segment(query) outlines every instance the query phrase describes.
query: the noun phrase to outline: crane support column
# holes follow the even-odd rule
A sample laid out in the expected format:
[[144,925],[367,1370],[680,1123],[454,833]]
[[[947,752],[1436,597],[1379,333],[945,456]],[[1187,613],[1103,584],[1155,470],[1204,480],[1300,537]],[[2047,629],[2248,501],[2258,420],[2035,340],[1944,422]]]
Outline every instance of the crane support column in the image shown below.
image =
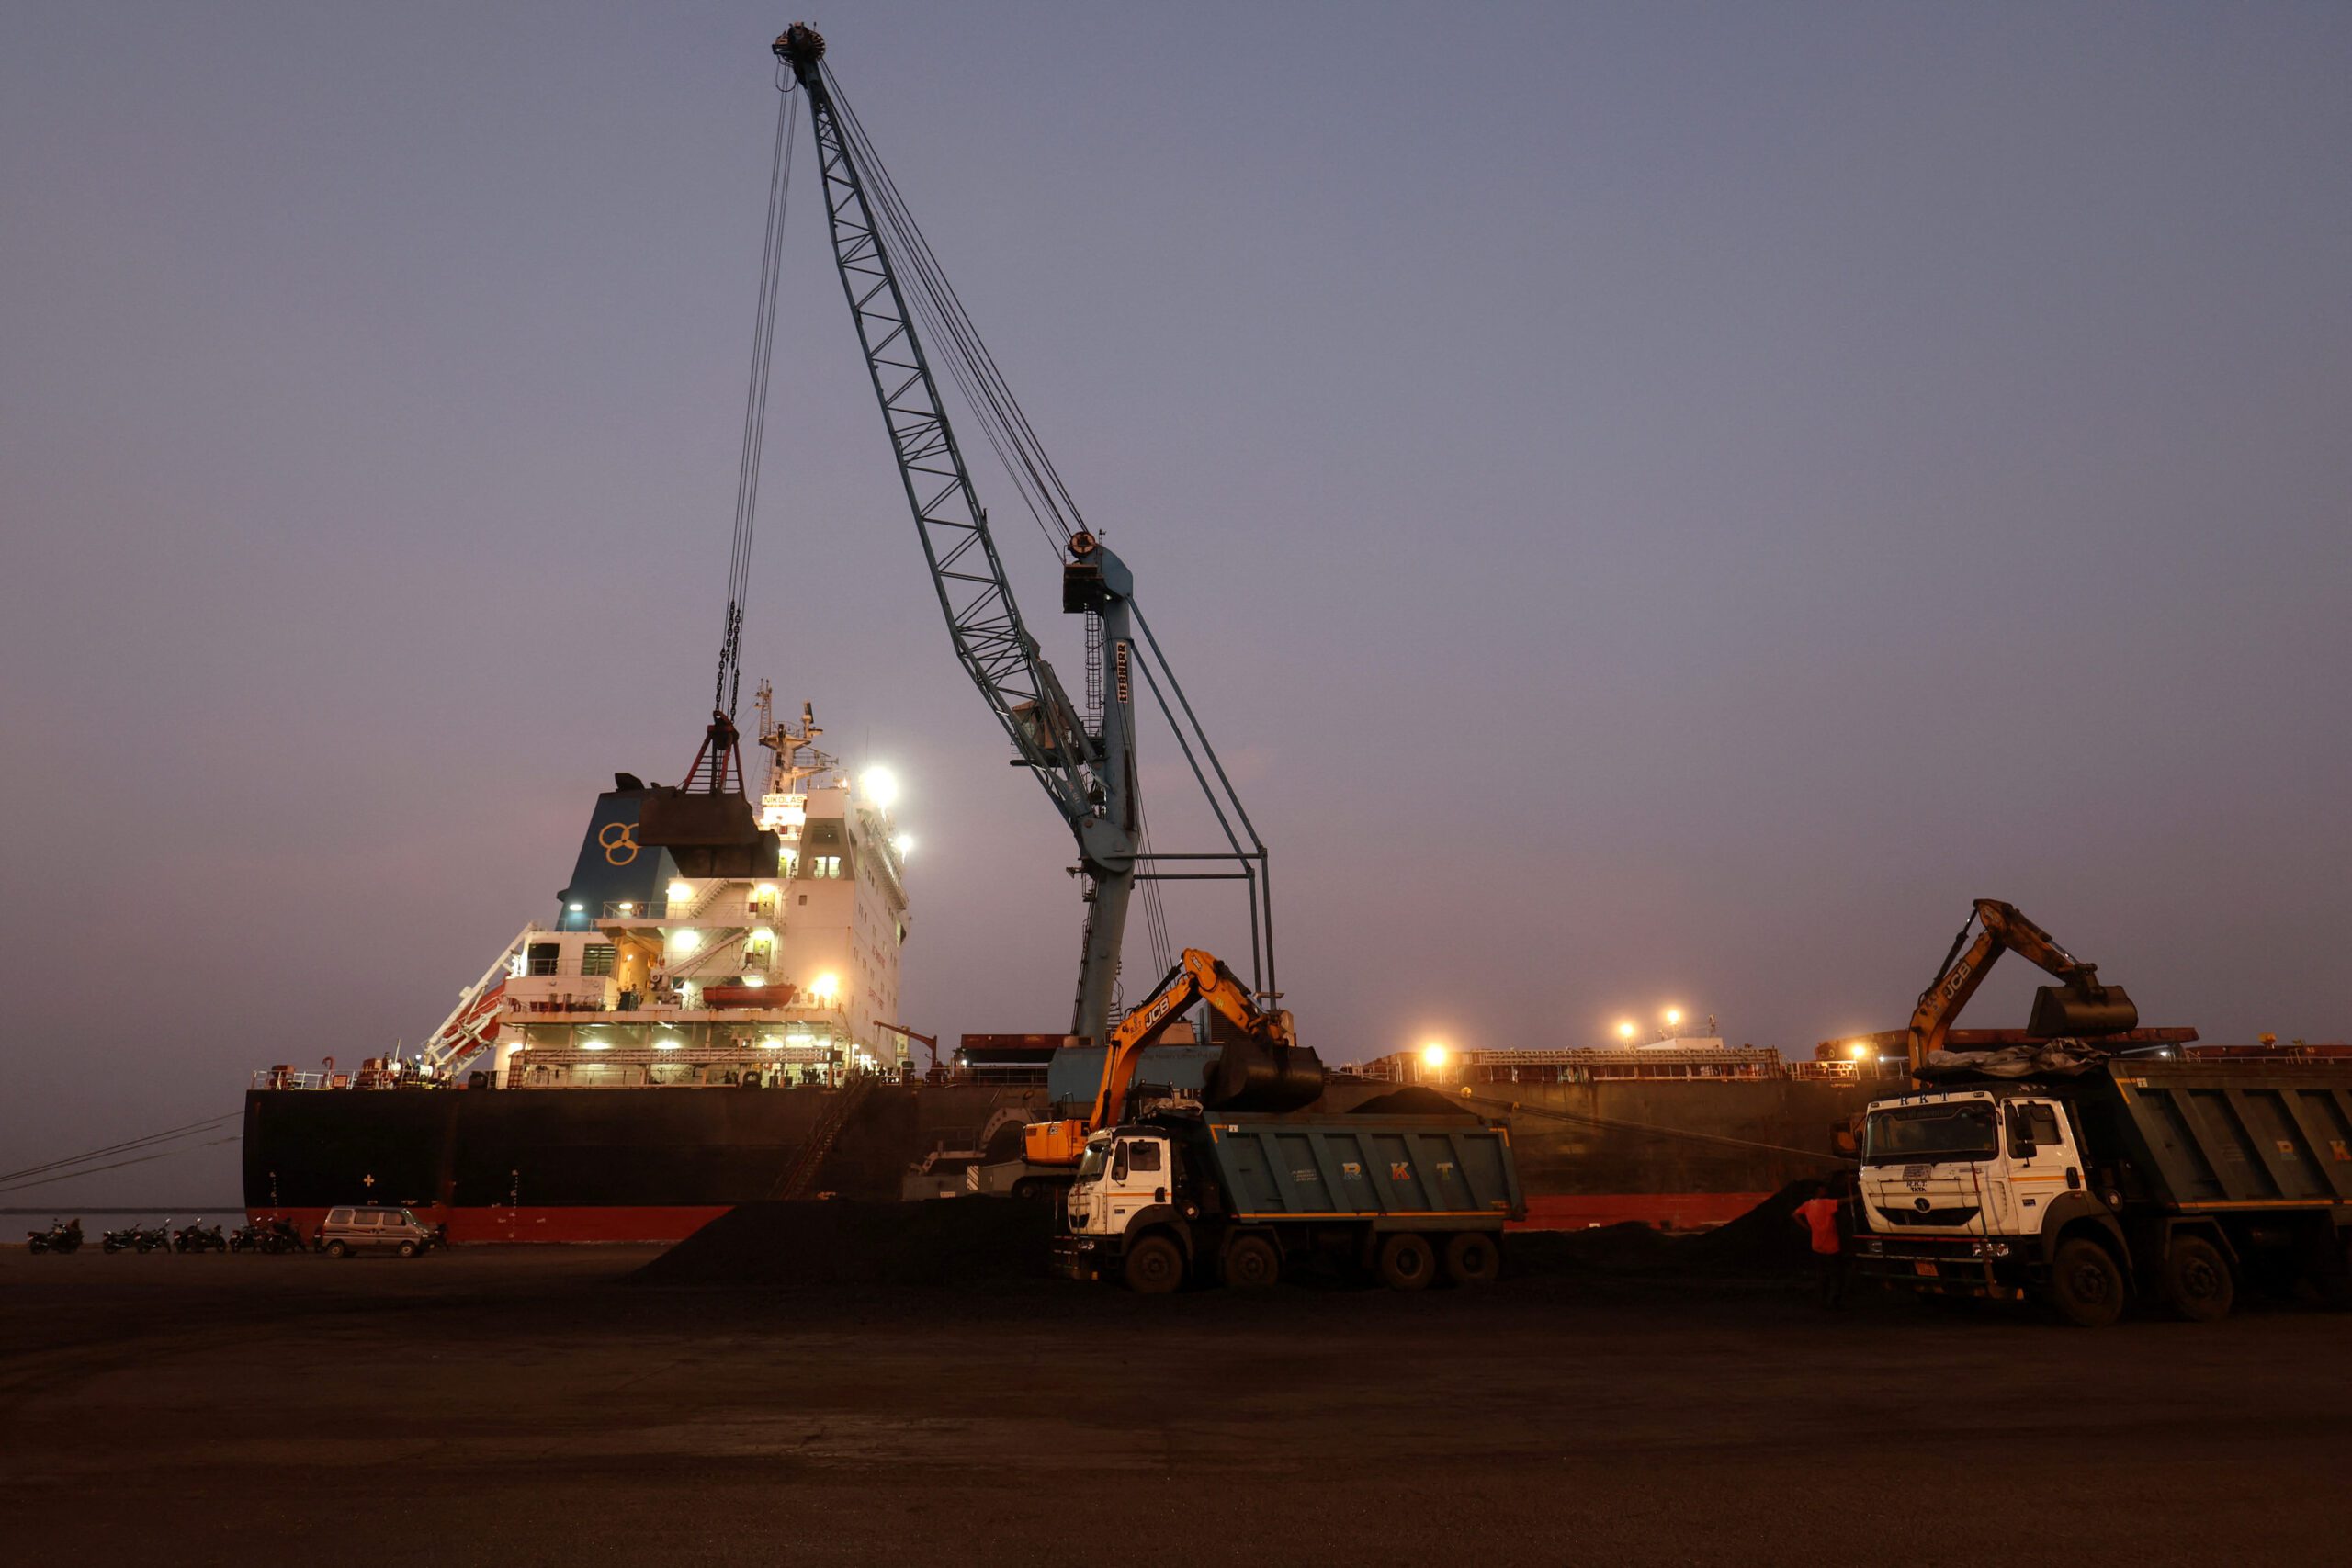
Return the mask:
[[1064,569],[1064,611],[1099,615],[1103,628],[1104,696],[1093,782],[1101,796],[1091,816],[1076,829],[1085,873],[1091,882],[1083,949],[1070,1032],[1100,1042],[1107,1040],[1115,997],[1126,910],[1136,879],[1140,825],[1135,766],[1132,674],[1132,575],[1121,560],[1089,532],[1080,531],[1069,542],[1070,558]]

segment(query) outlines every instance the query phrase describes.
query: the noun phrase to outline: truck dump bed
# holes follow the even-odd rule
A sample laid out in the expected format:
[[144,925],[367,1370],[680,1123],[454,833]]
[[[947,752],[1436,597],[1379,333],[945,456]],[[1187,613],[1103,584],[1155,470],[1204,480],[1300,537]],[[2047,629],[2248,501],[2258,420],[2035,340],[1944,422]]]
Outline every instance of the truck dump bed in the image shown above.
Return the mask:
[[1506,1127],[1469,1118],[1341,1114],[1309,1116],[1211,1111],[1203,1128],[1227,1206],[1236,1218],[1267,1221],[1376,1217],[1406,1224],[1458,1222],[1469,1215],[1498,1222],[1523,1216],[1524,1207]]
[[2114,1093],[2100,1109],[2115,1118],[2113,1146],[2127,1148],[2158,1200],[2183,1211],[2308,1206],[2320,1201],[2352,1206],[2352,1065],[2332,1062],[2232,1063],[2141,1059],[2112,1061],[2105,1076]]

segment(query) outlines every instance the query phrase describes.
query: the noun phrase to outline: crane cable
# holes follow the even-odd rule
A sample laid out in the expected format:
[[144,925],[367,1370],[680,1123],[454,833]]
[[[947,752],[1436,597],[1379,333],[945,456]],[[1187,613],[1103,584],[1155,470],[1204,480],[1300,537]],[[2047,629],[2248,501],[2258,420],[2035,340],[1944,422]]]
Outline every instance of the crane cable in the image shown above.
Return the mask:
[[792,100],[797,85],[780,65],[777,79],[779,102],[755,321],[752,362],[748,385],[722,640],[713,705],[733,718],[740,691],[740,643],[744,604],[747,597],[771,375],[783,234],[796,139],[791,135]]

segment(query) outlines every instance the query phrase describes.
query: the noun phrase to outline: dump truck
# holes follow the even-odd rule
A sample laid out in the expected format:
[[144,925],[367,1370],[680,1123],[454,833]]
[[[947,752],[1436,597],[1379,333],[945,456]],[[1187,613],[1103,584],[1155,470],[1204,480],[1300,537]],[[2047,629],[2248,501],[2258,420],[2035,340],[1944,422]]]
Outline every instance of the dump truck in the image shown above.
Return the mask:
[[1483,1284],[1498,1276],[1504,1224],[1526,1212],[1506,1125],[1471,1116],[1264,1113],[1191,1108],[1166,1111],[1091,1132],[1063,1201],[1055,1250],[1057,1271],[1070,1279],[1113,1279],[1143,1294],[1166,1293],[1191,1282],[1255,1289],[1275,1284],[1286,1266],[1319,1252],[1370,1270],[1390,1288],[1417,1291],[1439,1280],[1459,1285]]
[[1860,1151],[1858,1271],[1915,1292],[2045,1302],[2069,1321],[2090,1327],[2113,1322],[2135,1298],[2159,1303],[2183,1318],[2210,1323],[2226,1316],[2243,1286],[2290,1291],[2307,1280],[2337,1305],[2352,1305],[2352,1061],[2184,1055],[2107,1056],[2072,1043],[1925,1068],[1921,1091],[1876,1101],[1867,1109]]

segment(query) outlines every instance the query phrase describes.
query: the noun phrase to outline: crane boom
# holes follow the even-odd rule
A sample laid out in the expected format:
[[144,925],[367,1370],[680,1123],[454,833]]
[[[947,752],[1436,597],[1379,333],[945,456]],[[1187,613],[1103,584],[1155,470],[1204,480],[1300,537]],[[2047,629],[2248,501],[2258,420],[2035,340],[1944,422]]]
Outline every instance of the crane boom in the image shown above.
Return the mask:
[[[1014,747],[1017,763],[1030,769],[1072,830],[1088,883],[1089,913],[1071,1032],[1102,1040],[1113,1005],[1127,903],[1133,889],[1141,834],[1135,784],[1131,688],[1124,679],[1105,696],[1100,728],[1091,733],[1024,622],[944,404],[861,169],[854,124],[846,125],[822,62],[824,39],[803,24],[794,24],[773,46],[808,98],[834,257],[955,652]],[[1082,529],[1071,537],[1065,572],[1065,608],[1100,615],[1105,646],[1123,669],[1129,655],[1131,577],[1117,558]]]

